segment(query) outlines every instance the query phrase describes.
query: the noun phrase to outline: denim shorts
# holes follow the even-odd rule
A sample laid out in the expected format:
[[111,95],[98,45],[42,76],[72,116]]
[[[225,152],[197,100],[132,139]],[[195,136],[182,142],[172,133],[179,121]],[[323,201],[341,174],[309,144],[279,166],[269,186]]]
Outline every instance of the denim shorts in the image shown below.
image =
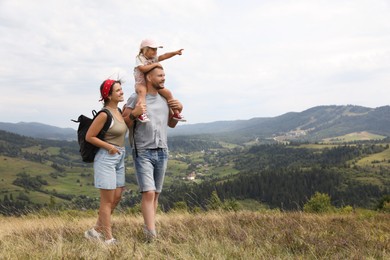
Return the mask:
[[125,166],[124,161],[126,152],[124,147],[116,147],[120,152],[120,154],[109,154],[106,149],[100,148],[95,156],[94,163],[94,183],[96,188],[103,189],[112,190],[121,187],[125,187]]
[[155,191],[161,193],[168,161],[169,154],[168,149],[160,148],[155,149],[137,150],[137,155],[133,148],[133,157],[137,180],[139,187],[140,192]]

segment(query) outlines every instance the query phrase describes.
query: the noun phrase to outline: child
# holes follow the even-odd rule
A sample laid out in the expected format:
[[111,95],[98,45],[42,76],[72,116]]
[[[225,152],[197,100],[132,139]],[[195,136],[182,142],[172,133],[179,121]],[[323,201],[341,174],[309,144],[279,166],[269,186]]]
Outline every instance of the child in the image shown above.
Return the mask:
[[[144,73],[159,65],[159,62],[172,57],[176,55],[182,55],[183,48],[176,51],[167,53],[157,56],[157,48],[162,48],[162,46],[158,45],[154,40],[150,39],[144,39],[141,43],[140,47],[140,51],[136,58],[136,64],[134,69],[135,85],[135,89],[138,96],[137,104],[145,104],[146,92],[146,88],[145,77]],[[165,88],[158,91],[167,101],[172,100],[173,96],[170,90]],[[173,119],[184,122],[186,121],[179,111],[175,110],[177,111],[173,111]],[[144,113],[138,117],[138,121],[144,123],[150,121],[146,113]]]

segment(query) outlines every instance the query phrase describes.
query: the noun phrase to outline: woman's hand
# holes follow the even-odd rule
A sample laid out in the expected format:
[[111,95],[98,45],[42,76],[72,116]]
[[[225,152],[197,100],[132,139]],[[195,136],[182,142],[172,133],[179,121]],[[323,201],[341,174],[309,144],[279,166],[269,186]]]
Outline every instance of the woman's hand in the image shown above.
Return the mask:
[[120,151],[117,149],[118,148],[114,146],[108,150],[108,153],[112,155],[116,154],[120,154]]

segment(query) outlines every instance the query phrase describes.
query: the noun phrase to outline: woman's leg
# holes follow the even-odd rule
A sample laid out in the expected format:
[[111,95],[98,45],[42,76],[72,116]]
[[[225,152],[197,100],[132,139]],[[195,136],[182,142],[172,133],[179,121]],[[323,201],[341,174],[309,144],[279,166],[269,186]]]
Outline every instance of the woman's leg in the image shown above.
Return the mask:
[[121,199],[122,193],[124,189],[124,187],[120,187],[115,190],[114,199],[114,201],[111,208],[111,214],[112,214],[114,210],[120,201]]
[[96,230],[104,234],[106,240],[110,239],[112,238],[111,221],[111,214],[115,199],[115,194],[116,190],[110,190],[100,189],[100,202],[99,213]]

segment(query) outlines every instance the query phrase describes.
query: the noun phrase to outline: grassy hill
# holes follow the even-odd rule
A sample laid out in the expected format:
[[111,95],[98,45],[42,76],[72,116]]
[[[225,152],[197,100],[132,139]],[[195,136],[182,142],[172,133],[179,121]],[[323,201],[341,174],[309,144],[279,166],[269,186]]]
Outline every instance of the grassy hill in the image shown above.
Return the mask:
[[311,214],[296,212],[261,211],[255,212],[248,211],[230,212],[214,212],[191,214],[185,212],[159,213],[157,226],[159,233],[159,239],[151,244],[145,243],[142,232],[142,216],[116,212],[113,217],[113,233],[120,243],[116,246],[107,247],[100,243],[89,241],[83,237],[83,232],[91,227],[96,222],[96,211],[69,211],[56,214],[34,214],[20,218],[0,216],[0,254],[2,259],[390,259],[390,215],[369,211],[358,210],[350,213]]
[[374,134],[384,136],[390,136],[390,106],[386,106],[375,108],[369,108],[358,106],[348,105],[346,106],[319,106],[311,108],[301,112],[291,112],[278,116],[270,118],[255,118],[248,120],[243,120],[216,122],[204,124],[184,125],[180,125],[171,131],[172,135],[194,135],[205,134],[212,135],[215,139],[239,143],[247,142],[256,139],[268,139],[272,137],[278,137],[281,139],[319,141],[325,138],[330,138],[355,132],[361,132],[365,131]]
[[75,140],[76,136],[75,130],[72,128],[63,128],[52,126],[45,124],[33,122],[29,122],[9,123],[0,122],[0,129],[6,131],[15,133],[21,135],[28,136],[36,138],[41,138],[57,140]]
[[[176,202],[184,201],[191,206],[204,206],[213,191],[217,190],[222,199],[232,199],[241,200],[250,199],[285,209],[298,209],[316,190],[331,195],[336,206],[346,205],[374,208],[381,197],[388,194],[390,179],[390,150],[388,140],[367,133],[348,136],[350,144],[340,143],[341,139],[346,140],[347,136],[340,136],[325,143],[292,143],[288,145],[274,144],[264,145],[254,142],[250,145],[240,145],[192,136],[180,137],[171,137],[170,142],[171,149],[165,184],[165,196],[161,199],[165,209],[169,210]],[[45,207],[96,208],[98,201],[98,192],[93,185],[93,173],[92,164],[81,163],[77,142],[59,141],[29,138],[6,132],[0,130],[0,206],[0,213],[5,214],[11,210],[14,215],[18,209],[24,209],[27,204],[40,204],[36,207]],[[125,200],[128,206],[135,205],[139,196],[131,157],[129,153],[126,162],[126,185],[128,189]],[[360,138],[369,139],[359,143],[354,142]],[[195,176],[195,180],[187,180],[190,175]]]

